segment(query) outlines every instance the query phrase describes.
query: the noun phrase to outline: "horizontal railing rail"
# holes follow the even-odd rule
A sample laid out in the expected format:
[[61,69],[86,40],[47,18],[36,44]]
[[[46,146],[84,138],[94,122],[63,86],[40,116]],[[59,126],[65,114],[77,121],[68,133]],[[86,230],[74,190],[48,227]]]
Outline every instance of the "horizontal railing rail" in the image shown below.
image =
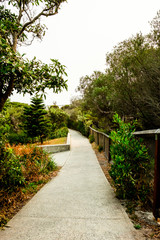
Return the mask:
[[95,142],[98,145],[103,147],[103,150],[108,161],[110,161],[110,136],[102,132],[100,132],[96,130],[91,127],[90,128],[90,134],[94,136]]

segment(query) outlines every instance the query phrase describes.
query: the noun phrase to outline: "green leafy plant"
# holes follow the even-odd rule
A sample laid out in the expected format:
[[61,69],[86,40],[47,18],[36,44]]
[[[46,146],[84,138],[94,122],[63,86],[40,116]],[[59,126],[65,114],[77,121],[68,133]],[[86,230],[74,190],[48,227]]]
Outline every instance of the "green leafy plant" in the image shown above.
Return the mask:
[[103,146],[99,145],[98,147],[98,151],[101,152],[103,151]]
[[142,143],[141,141],[138,141],[132,133],[136,130],[134,124],[128,123],[124,123],[118,115],[119,114],[115,114],[113,120],[119,127],[116,131],[112,131],[110,136],[112,141],[111,148],[111,158],[113,162],[110,172],[111,177],[113,178],[116,189],[117,196],[121,198],[135,199],[139,199],[143,202],[145,202],[150,191],[149,186],[149,179],[148,179],[150,168],[150,156],[148,155],[146,147]]
[[48,112],[48,116],[52,125],[51,129],[52,131],[53,132],[64,127],[67,127],[68,119],[69,118],[68,114],[58,107],[59,106],[54,105],[50,107]]
[[67,137],[68,132],[68,128],[66,127],[62,127],[62,128],[55,130],[53,133],[52,132],[50,137],[52,138],[56,138]]
[[17,144],[15,145],[22,143],[20,144],[25,144],[30,142],[30,143],[32,142],[32,138],[28,137],[28,135],[24,132],[15,133],[17,132],[12,132],[8,134],[7,140],[8,140],[10,144]]
[[15,187],[19,186],[24,185],[24,180],[25,180],[22,172],[21,165],[18,158],[17,157],[14,153],[12,149],[8,149],[3,145],[1,143],[0,150],[0,189],[7,189],[14,190]]
[[141,229],[142,228],[140,224],[135,224],[134,227],[136,229]]
[[76,129],[80,132],[81,132],[81,134],[88,137],[89,133],[89,128],[86,124],[85,121],[81,120],[78,120],[76,125]]
[[48,171],[52,171],[57,169],[57,166],[55,162],[53,161],[48,161],[47,165],[46,166],[46,170]]
[[90,143],[93,143],[95,140],[94,135],[89,135],[89,139]]
[[[57,60],[51,59],[52,64],[44,64],[40,61],[37,61],[34,57],[34,59],[30,61],[23,58],[17,51],[17,45],[22,43],[31,44],[34,38],[38,38],[42,39],[45,33],[46,26],[43,23],[42,25],[40,20],[42,16],[52,16],[58,13],[60,6],[65,0],[58,0],[53,1],[47,0],[35,0],[31,1],[8,1],[8,4],[1,4],[0,9],[0,77],[1,81],[0,88],[0,111],[2,111],[4,105],[8,98],[11,94],[13,90],[15,90],[20,93],[30,93],[31,95],[36,92],[40,92],[45,95],[46,88],[52,89],[56,93],[67,87],[66,80],[62,77],[66,76],[65,67],[58,62]],[[39,9],[39,4],[41,5],[41,9]]]
[[24,146],[18,145],[17,146],[13,146],[14,151],[19,158],[23,171],[23,176],[25,177],[25,181],[39,181],[39,175],[44,173],[45,174],[49,172],[49,171],[56,170],[57,166],[56,165],[52,160],[47,152],[46,152],[42,149],[38,147],[28,145]]

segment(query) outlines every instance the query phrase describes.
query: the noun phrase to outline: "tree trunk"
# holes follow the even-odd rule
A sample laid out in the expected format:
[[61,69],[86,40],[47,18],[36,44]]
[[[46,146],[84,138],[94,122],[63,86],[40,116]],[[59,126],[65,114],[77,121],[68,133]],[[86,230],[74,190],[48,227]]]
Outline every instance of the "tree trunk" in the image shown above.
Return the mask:
[[13,90],[14,84],[14,77],[12,78],[11,79],[5,93],[3,95],[2,89],[0,89],[0,112],[1,112],[4,106],[4,105],[8,98],[11,94]]
[[41,146],[43,143],[43,138],[44,137],[40,136]]
[[5,99],[4,101],[3,97],[0,96],[0,112],[1,112],[4,106],[5,102]]

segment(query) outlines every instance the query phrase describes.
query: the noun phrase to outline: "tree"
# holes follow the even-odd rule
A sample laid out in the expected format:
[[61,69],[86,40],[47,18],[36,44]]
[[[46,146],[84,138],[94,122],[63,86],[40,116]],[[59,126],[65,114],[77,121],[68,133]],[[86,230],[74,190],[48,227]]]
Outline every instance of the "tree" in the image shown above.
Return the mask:
[[110,131],[114,127],[112,120],[113,113],[116,112],[122,117],[127,120],[132,119],[138,119],[139,127],[145,129],[158,128],[160,124],[160,49],[160,10],[151,23],[152,29],[150,35],[144,36],[140,33],[119,43],[118,45],[114,47],[113,51],[106,54],[106,63],[107,67],[105,73],[95,72],[90,76],[81,77],[78,89],[81,93],[81,106],[80,106],[83,115],[89,113],[92,117],[92,121],[95,127],[104,129]]
[[108,122],[113,119],[112,118],[112,96],[114,92],[114,90],[112,86],[112,75],[108,73],[96,72],[95,72],[90,76],[81,77],[80,82],[78,89],[81,93],[83,98],[83,102],[81,105],[83,111],[86,112],[91,113],[94,125],[95,125],[100,128],[102,127],[104,128],[108,128]]
[[152,41],[153,45],[160,47],[160,9],[157,13],[157,14],[153,20],[151,22],[151,34],[149,36],[151,39],[151,43]]
[[107,65],[109,66],[109,70],[113,76],[113,82],[115,93],[113,96],[114,107],[114,111],[118,112],[122,116],[127,116],[136,118],[140,119],[144,128],[154,128],[159,127],[160,121],[160,102],[159,98],[160,94],[160,72],[159,68],[160,60],[159,56],[160,50],[159,48],[151,45],[147,37],[141,35],[143,34],[137,34],[136,36],[124,41],[116,46],[113,52],[107,55]]
[[66,112],[65,112],[61,109],[56,106],[51,106],[49,109],[48,115],[50,120],[52,124],[52,129],[53,133],[56,129],[59,129],[63,127],[66,127],[68,122],[68,117],[69,117]]
[[28,93],[32,95],[34,93],[38,93],[40,90],[45,96],[45,88],[51,89],[57,93],[63,89],[61,88],[67,88],[66,79],[65,81],[63,77],[67,75],[65,71],[65,66],[62,65],[56,60],[51,59],[52,64],[45,64],[35,58],[31,61],[25,60],[17,53],[15,53],[4,38],[0,38],[0,80],[1,78],[0,85],[0,111],[2,110],[5,103],[9,96],[12,94],[13,90],[15,90],[19,93]]
[[[62,90],[62,88],[67,88],[66,80],[64,80],[64,76],[66,76],[65,67],[66,66],[62,65],[56,60],[51,59],[52,63],[48,65],[43,63],[35,58],[31,61],[27,60],[28,59],[24,60],[22,56],[17,52],[17,45],[23,43],[27,43],[27,39],[32,41],[35,37],[41,38],[44,34],[44,26],[40,24],[40,20],[42,16],[51,16],[57,14],[59,9],[62,2],[65,2],[65,0],[57,0],[53,1],[47,0],[38,1],[30,0],[32,1],[18,0],[8,0],[8,4],[12,5],[13,13],[9,9],[5,9],[3,5],[0,8],[0,80],[0,112],[3,108],[4,104],[8,98],[12,93],[14,89],[19,93],[29,93],[32,95],[33,93],[41,91],[45,95],[45,88],[53,89],[53,92],[57,92]],[[28,36],[31,34],[32,35],[32,39]],[[37,12],[41,9],[39,13]]]
[[25,103],[15,102],[11,102],[7,101],[7,103],[5,105],[7,111],[5,111],[9,114],[10,124],[11,131],[9,132],[13,132],[19,134],[21,132],[22,128],[23,119],[22,116],[24,111],[24,107],[29,106],[29,105]]
[[33,97],[31,101],[31,105],[29,107],[25,107],[24,112],[23,119],[24,117],[24,123],[23,125],[29,137],[32,137],[33,140],[35,137],[39,137],[42,145],[43,143],[43,137],[47,136],[47,134],[49,130],[50,124],[48,120],[44,117],[47,115],[47,111],[45,110],[45,106],[41,97],[35,96],[37,97]]
[[35,37],[42,39],[45,33],[45,25],[41,25],[41,18],[45,16],[46,17],[56,15],[58,12],[62,3],[67,1],[65,0],[28,0],[30,1],[22,0],[9,0],[5,1],[6,0],[3,1],[8,2],[8,5],[11,5],[13,10],[13,14],[9,9],[6,9],[2,6],[0,9],[0,18],[2,23],[6,26],[5,29],[7,39],[15,52],[17,49],[17,44],[18,44],[22,43],[28,39],[31,43]]

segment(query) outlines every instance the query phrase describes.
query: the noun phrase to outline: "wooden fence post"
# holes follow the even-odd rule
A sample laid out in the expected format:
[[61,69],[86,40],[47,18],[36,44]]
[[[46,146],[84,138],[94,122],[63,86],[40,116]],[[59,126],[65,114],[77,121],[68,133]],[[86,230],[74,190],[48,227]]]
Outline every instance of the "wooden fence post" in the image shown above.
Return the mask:
[[97,130],[97,145],[99,145],[99,134]]
[[154,178],[154,191],[153,208],[153,214],[156,219],[160,218],[160,135],[158,134],[156,134],[155,137],[155,161]]
[[105,136],[103,134],[103,150],[105,153]]

